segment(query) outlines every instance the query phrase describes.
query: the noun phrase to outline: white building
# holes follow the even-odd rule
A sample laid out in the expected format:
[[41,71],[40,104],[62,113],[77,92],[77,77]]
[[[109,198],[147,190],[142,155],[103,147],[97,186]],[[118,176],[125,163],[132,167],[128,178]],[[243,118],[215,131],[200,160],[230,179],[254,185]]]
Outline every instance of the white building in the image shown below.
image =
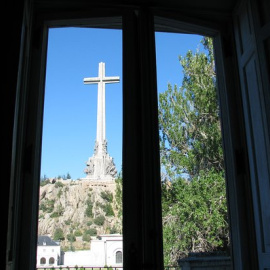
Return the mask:
[[74,266],[76,265],[81,266],[87,266],[98,267],[109,266],[117,268],[123,266],[123,240],[122,235],[116,234],[108,234],[106,235],[101,235],[95,239],[91,241],[91,248],[89,251],[65,252],[64,259],[64,266]]
[[37,267],[44,266],[56,266],[60,264],[61,264],[61,254],[60,245],[54,241],[48,236],[38,236],[37,251]]
[[95,265],[92,266],[102,265],[105,265],[115,267],[121,267],[123,264],[123,242],[122,235],[112,234],[108,234],[106,235],[101,235],[98,239],[94,240],[91,241],[91,252],[93,255],[95,259]]

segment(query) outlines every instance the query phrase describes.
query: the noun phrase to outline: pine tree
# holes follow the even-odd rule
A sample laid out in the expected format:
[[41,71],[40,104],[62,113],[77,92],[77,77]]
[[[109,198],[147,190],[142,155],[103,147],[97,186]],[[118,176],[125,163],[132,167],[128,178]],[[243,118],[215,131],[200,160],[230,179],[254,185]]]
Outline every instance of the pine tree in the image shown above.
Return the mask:
[[179,59],[184,75],[181,87],[169,85],[167,90],[159,95],[159,114],[160,146],[162,173],[163,235],[164,239],[164,254],[165,264],[176,264],[178,258],[187,256],[189,252],[206,252],[226,249],[229,243],[224,170],[221,131],[217,98],[216,79],[212,40],[206,37],[201,40],[205,51],[188,52],[184,57],[180,56]]

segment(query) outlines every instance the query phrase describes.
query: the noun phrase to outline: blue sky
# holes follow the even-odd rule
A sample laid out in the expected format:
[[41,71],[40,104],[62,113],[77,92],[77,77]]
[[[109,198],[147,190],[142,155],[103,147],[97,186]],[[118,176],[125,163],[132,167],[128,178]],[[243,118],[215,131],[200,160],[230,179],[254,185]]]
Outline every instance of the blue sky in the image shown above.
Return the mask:
[[[105,62],[106,68],[106,76],[120,76],[120,83],[106,85],[106,136],[108,143],[108,153],[113,157],[118,171],[121,170],[122,158],[122,52],[122,30],[116,30],[81,28],[55,28],[49,30],[49,39],[47,57],[44,112],[42,146],[41,176],[55,177],[69,173],[74,180],[85,176],[84,171],[86,161],[93,153],[96,134],[97,85],[84,85],[82,80],[86,77],[94,77],[98,75],[98,62]],[[196,51],[199,45],[202,36],[182,34],[156,33],[157,77],[158,92],[166,91],[168,82],[181,86],[182,72],[178,59],[179,55],[185,55],[188,50]]]

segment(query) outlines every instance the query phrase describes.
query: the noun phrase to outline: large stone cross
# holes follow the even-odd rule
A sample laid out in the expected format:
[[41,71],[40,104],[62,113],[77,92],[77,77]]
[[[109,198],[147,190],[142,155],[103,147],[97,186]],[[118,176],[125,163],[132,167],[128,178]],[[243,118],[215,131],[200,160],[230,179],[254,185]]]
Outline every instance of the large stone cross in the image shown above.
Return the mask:
[[107,146],[106,137],[105,130],[106,132],[105,117],[105,83],[116,83],[120,81],[119,76],[107,77],[105,75],[105,63],[101,62],[99,64],[99,70],[98,77],[84,78],[84,84],[98,84],[98,90],[97,113],[97,124],[96,139],[94,156],[88,160],[87,164],[87,168],[85,170],[86,174],[90,177],[92,176],[96,179],[106,178],[106,175],[113,174],[108,172],[113,170],[114,164],[110,167],[109,163],[110,163],[109,159],[112,160],[107,153]]
[[96,139],[97,143],[103,143],[105,139],[106,141],[105,134],[105,84],[108,83],[116,83],[120,81],[120,80],[119,76],[109,77],[105,77],[105,63],[101,62],[99,64],[99,70],[98,77],[84,78],[84,84],[98,84],[98,92],[97,113],[97,128]]

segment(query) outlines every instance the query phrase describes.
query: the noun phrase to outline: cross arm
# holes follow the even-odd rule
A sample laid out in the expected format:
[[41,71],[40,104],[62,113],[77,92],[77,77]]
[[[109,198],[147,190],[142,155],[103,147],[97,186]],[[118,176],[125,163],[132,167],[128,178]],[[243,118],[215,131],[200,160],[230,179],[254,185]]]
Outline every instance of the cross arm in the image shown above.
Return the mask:
[[111,77],[106,77],[102,79],[103,82],[108,83],[115,83],[120,82],[120,77],[118,76],[113,76]]
[[90,78],[84,78],[84,84],[95,84],[100,82],[100,78],[98,77],[92,77]]

